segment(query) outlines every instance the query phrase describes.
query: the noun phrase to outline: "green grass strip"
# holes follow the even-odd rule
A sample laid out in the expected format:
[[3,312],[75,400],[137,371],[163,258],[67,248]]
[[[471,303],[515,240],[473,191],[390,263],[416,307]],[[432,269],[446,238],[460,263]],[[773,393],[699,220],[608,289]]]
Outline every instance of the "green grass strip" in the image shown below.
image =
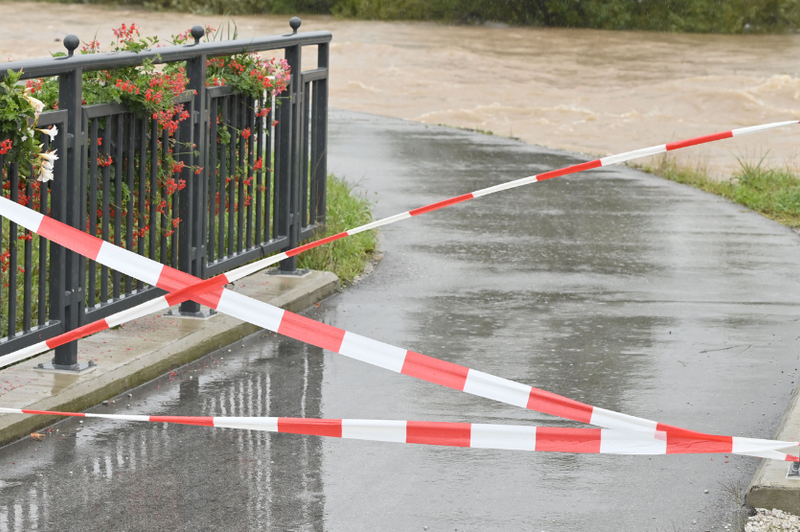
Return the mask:
[[[298,256],[298,268],[333,271],[345,285],[350,284],[364,269],[367,264],[371,261],[377,245],[377,231],[371,230],[341,239],[307,251]],[[329,175],[327,181],[327,194],[326,229],[324,234],[317,235],[315,239],[327,237],[373,221],[371,213],[371,202],[364,197],[355,194],[351,186],[342,179]]]

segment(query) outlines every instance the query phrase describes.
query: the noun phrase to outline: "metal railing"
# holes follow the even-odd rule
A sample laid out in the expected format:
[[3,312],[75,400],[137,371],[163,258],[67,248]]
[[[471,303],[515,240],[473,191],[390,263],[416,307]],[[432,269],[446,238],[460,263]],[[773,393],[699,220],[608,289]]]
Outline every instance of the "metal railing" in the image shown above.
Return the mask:
[[[195,43],[142,51],[73,55],[80,43],[74,35],[64,39],[69,56],[7,63],[0,66],[0,78],[21,68],[23,79],[57,76],[59,81],[59,110],[41,113],[38,127],[56,125],[61,132],[51,144],[44,135],[45,150],[58,149],[54,180],[47,183],[21,179],[19,168],[0,157],[4,194],[69,225],[196,276],[205,278],[265,256],[295,247],[325,223],[328,76],[330,32],[297,33],[301,20],[293,18],[291,34],[243,40],[200,43],[202,28],[193,28]],[[22,230],[0,218],[0,356],[158,297],[164,291],[123,275]],[[171,141],[151,117],[138,117],[121,104],[82,105],[82,72],[141,65],[146,59],[155,63],[185,62],[189,84],[180,99],[191,118],[181,122]],[[212,57],[282,49],[290,68],[291,81],[266,116],[255,116],[254,102],[227,86],[206,87],[207,60]],[[175,176],[186,184],[174,194],[166,194],[158,182],[159,167],[170,144],[194,147],[175,151],[175,159],[185,167]],[[76,341],[56,348],[53,366],[58,369],[79,369]],[[303,72],[301,61],[304,46],[317,46],[317,68]],[[264,164],[250,179],[230,179],[245,162],[251,167],[259,156]],[[229,143],[217,142],[222,133],[249,128],[254,133],[247,140],[231,134]],[[156,207],[165,201],[181,221],[177,226]],[[182,314],[198,314],[200,305],[188,300],[179,308]],[[296,270],[295,256],[280,263],[283,272]]]

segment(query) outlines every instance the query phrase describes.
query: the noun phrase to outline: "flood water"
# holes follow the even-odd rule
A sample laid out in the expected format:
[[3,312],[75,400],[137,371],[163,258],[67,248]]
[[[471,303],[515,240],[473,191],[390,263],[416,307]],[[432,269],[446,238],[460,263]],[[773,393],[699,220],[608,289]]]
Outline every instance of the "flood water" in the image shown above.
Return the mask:
[[[480,129],[549,147],[605,155],[749,125],[800,118],[800,35],[750,36],[695,35],[562,29],[456,26],[415,23],[336,20],[330,17],[304,16],[301,30],[329,30],[333,33],[330,99],[333,107],[436,124]],[[219,25],[221,16],[157,13],[84,5],[1,3],[4,15],[0,23],[0,59],[40,57],[63,48],[58,40],[72,32],[88,42],[95,36],[105,45],[112,40],[111,27],[136,21],[147,35],[157,34],[163,39],[197,24]],[[797,166],[800,127],[726,141],[708,147],[686,150],[678,156],[685,164],[699,165],[718,177],[727,177],[740,166],[736,159],[755,162],[765,155],[771,164]],[[238,16],[236,20],[241,37],[289,32],[286,16]]]

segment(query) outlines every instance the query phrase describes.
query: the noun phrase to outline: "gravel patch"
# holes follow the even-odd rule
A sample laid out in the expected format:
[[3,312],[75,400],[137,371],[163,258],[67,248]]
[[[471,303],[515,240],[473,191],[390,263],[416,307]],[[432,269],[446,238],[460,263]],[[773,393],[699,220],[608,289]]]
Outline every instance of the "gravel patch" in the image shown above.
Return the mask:
[[756,510],[756,514],[750,517],[745,527],[745,532],[778,532],[791,531],[795,532],[800,531],[800,517],[794,515],[777,509],[769,510],[760,508]]

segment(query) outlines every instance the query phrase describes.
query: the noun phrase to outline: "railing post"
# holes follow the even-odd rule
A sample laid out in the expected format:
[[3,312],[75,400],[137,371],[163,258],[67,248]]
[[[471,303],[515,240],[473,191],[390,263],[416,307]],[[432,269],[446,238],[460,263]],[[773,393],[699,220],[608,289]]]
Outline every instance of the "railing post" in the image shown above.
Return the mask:
[[[80,230],[84,230],[85,208],[85,185],[81,166],[83,146],[82,121],[82,68],[76,68],[59,76],[59,108],[67,110],[67,153],[59,155],[65,159],[66,173],[59,179],[54,180],[52,194],[54,204],[51,212],[54,218]],[[61,291],[63,295],[63,316],[62,323],[65,331],[74,330],[81,325],[85,311],[85,293],[83,287],[84,281],[81,274],[86,261],[81,255],[58,246],[52,245],[52,264],[63,264],[64,272],[64,279]],[[55,355],[52,361],[53,369],[72,370],[80,369],[77,359],[77,340],[55,348]],[[71,57],[80,43],[78,37],[70,34],[63,41]]]
[[[205,214],[207,210],[207,197],[206,188],[208,171],[205,164],[208,147],[207,128],[209,111],[207,107],[206,88],[207,55],[201,54],[187,60],[187,76],[189,80],[187,89],[195,93],[190,109],[191,117],[181,125],[181,139],[188,143],[180,149],[180,159],[185,165],[179,176],[186,181],[186,187],[179,192],[179,215],[181,221],[178,227],[179,253],[179,269],[198,277],[204,277],[206,257],[206,244],[204,237]],[[199,315],[201,309],[199,303],[192,301],[186,301],[180,305],[180,315]],[[191,31],[196,46],[204,34],[204,29],[200,26],[194,26]],[[200,174],[195,174],[193,166],[204,168]]]
[[[283,120],[289,119],[288,127],[281,130],[285,138],[281,139],[287,159],[282,166],[287,173],[288,197],[289,203],[285,206],[288,225],[286,234],[289,240],[288,248],[295,248],[298,244],[302,222],[300,218],[301,214],[300,203],[301,190],[300,159],[302,152],[300,145],[302,134],[300,125],[303,123],[301,114],[302,108],[302,93],[303,87],[301,67],[301,45],[287,47],[285,53],[291,72],[290,94],[288,99],[284,99],[279,113]],[[294,273],[297,268],[297,257],[291,257],[281,262],[279,270],[283,273]],[[289,22],[295,34],[301,24],[299,17],[293,17]]]

